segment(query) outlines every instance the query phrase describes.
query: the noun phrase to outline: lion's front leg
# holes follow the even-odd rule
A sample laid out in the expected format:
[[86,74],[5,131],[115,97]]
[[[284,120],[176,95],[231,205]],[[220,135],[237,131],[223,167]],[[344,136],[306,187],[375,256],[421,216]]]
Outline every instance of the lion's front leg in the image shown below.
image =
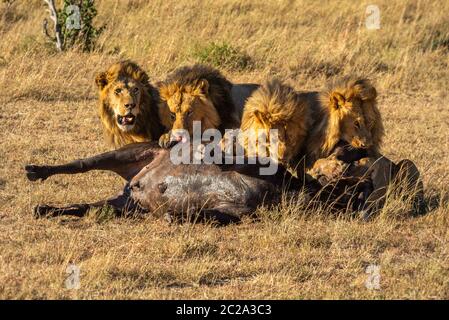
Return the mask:
[[158,142],[160,147],[166,149],[173,147],[176,144],[180,142],[184,142],[188,140],[185,138],[187,133],[181,129],[179,130],[181,131],[175,130],[171,130],[167,133],[164,134],[160,137]]
[[159,146],[163,148],[168,148],[170,147],[172,142],[171,141],[171,133],[169,132],[160,136],[159,141]]

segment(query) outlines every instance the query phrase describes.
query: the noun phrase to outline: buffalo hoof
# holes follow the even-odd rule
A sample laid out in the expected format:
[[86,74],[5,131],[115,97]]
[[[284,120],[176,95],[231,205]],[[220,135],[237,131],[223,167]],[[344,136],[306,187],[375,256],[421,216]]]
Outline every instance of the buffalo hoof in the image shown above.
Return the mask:
[[54,210],[54,208],[47,205],[39,205],[34,208],[33,213],[34,218],[38,219],[40,218],[47,217],[52,210]]
[[28,180],[33,181],[41,180],[42,181],[46,180],[48,177],[48,170],[47,168],[43,166],[31,165],[25,165],[26,175],[28,179]]

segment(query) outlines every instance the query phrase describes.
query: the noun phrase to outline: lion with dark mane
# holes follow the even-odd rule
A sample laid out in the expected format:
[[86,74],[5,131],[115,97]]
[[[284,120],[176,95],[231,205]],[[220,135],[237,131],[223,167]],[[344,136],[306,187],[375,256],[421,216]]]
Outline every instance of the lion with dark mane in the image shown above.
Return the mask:
[[107,71],[99,73],[96,77],[95,81],[99,90],[99,115],[103,125],[105,134],[110,144],[117,148],[130,143],[157,140],[162,132],[162,127],[160,123],[157,110],[158,92],[149,82],[149,77],[137,64],[131,61],[123,61],[114,64],[109,67]]
[[239,119],[231,96],[232,84],[216,69],[206,65],[200,64],[182,67],[176,70],[172,73],[163,81],[158,84],[159,94],[160,92],[159,115],[162,123],[170,132],[161,136],[160,145],[166,147],[180,136],[174,136],[177,130],[183,129],[188,131],[192,136],[194,121],[200,121],[201,125],[201,133],[208,129],[218,129],[223,134],[225,129],[237,128],[239,125]]

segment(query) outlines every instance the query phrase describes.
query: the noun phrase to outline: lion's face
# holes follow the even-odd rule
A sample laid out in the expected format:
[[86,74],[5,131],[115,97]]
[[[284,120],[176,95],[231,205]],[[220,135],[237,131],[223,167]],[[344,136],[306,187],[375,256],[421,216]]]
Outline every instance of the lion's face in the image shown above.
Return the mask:
[[243,131],[243,145],[247,155],[251,157],[255,156],[264,155],[276,160],[281,163],[287,164],[296,156],[299,151],[301,144],[300,134],[295,123],[291,122],[287,123],[283,122],[268,123],[263,123],[258,121],[254,121],[251,126],[251,127]]
[[95,80],[100,93],[100,102],[104,100],[104,110],[121,132],[130,132],[136,127],[137,118],[145,111],[141,109],[145,107],[145,100],[144,95],[148,95],[148,77],[142,69],[134,63],[127,61],[114,64],[106,71],[98,74]]
[[147,74],[142,68],[132,61],[126,60],[112,64],[106,71],[100,72],[96,75],[95,82],[97,86],[99,94],[98,112],[104,129],[105,136],[114,147],[120,147],[130,143],[149,141],[159,138],[162,130],[163,129],[157,114],[157,108],[158,96],[157,92],[150,82]]
[[118,126],[122,131],[127,132],[132,130],[136,123],[136,119],[140,113],[142,93],[144,89],[141,83],[133,79],[122,79],[111,83],[106,89],[110,108],[113,113],[114,118]]
[[207,129],[215,128],[216,130],[220,124],[220,118],[213,104],[210,100],[207,94],[207,81],[202,79],[196,86],[178,87],[175,85],[160,88],[161,103],[159,106],[159,114],[162,122],[165,127],[170,130],[172,135],[176,135],[176,131],[182,129],[187,130],[191,137],[193,133],[193,125],[196,120],[201,123],[201,134]]
[[255,151],[251,150],[252,146],[245,141],[244,146],[249,156],[260,156],[260,151],[266,153],[268,151],[271,158],[287,165],[298,155],[307,134],[308,122],[308,116],[307,105],[304,97],[300,95],[291,87],[276,79],[273,79],[265,83],[255,91],[246,101],[242,117],[241,128],[249,137],[249,142],[255,141],[259,137],[265,138],[266,143],[265,147],[259,144]]
[[338,112],[340,128],[341,139],[345,141],[355,148],[360,149],[367,149],[373,146],[373,140],[371,132],[371,123],[367,123],[362,107],[362,100],[357,97],[353,97],[345,98],[337,93],[332,96],[334,107],[334,112]]

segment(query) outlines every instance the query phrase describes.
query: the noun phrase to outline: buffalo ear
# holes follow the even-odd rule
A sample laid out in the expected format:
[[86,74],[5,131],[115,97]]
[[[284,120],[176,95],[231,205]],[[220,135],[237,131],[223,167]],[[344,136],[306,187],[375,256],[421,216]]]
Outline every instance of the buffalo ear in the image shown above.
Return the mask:
[[107,76],[107,72],[101,72],[96,75],[95,82],[98,88],[101,90],[108,84]]
[[330,97],[330,105],[333,109],[337,110],[343,108],[345,104],[346,100],[346,98],[341,94],[337,92],[332,92],[331,96]]
[[209,82],[205,79],[201,79],[198,83],[197,88],[200,89],[201,93],[206,94],[208,94],[209,90]]

